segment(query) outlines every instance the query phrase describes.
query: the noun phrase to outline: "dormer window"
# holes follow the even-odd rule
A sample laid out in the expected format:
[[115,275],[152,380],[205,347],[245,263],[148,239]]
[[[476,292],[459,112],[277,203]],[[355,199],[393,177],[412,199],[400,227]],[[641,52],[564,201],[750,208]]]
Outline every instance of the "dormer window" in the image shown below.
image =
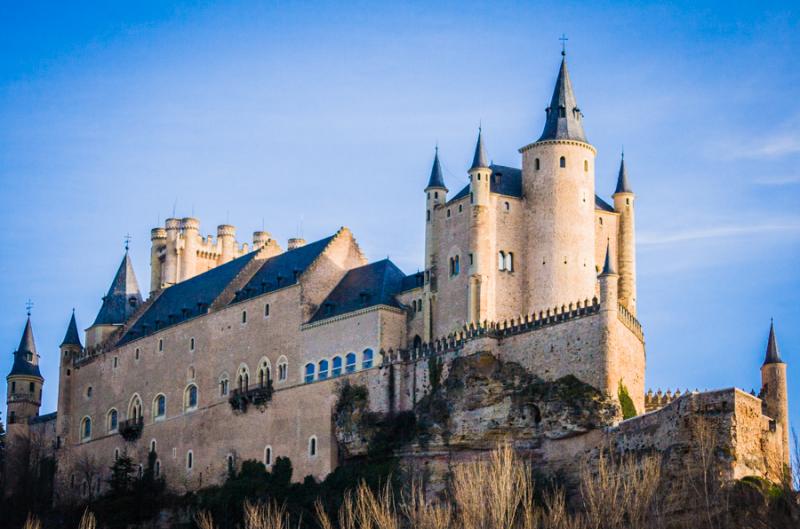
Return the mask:
[[359,296],[360,302],[362,306],[366,306],[369,300],[370,296],[369,292],[364,291],[359,294]]
[[566,116],[566,108],[563,106],[559,106],[559,117],[561,118],[565,118]]
[[332,315],[334,311],[335,306],[334,304],[330,302],[326,302],[323,307],[324,314],[327,315]]

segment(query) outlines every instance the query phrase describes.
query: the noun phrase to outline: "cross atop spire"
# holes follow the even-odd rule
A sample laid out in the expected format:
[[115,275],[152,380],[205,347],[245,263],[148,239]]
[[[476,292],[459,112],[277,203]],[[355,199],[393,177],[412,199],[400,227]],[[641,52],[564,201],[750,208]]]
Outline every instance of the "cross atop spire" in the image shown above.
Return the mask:
[[624,157],[624,149],[621,155],[621,160],[616,188],[614,194],[623,193],[631,193],[633,192],[629,184],[627,174]]
[[27,316],[30,317],[31,315],[31,311],[34,306],[34,304],[29,298],[25,304]]
[[569,39],[567,38],[565,34],[562,33],[561,37],[557,40],[561,41],[562,45],[562,53],[561,51],[562,56],[566,56],[566,43]]
[[128,233],[124,236],[125,246],[125,252],[127,253],[129,250],[129,244],[132,238],[132,236]]

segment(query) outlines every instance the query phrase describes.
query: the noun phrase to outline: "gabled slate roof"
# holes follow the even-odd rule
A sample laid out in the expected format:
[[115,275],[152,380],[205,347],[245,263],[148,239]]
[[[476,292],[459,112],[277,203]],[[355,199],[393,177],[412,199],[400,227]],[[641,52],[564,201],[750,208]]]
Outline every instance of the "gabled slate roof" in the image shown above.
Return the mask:
[[268,259],[264,263],[248,282],[237,294],[231,303],[238,302],[297,283],[299,277],[315,259],[319,256],[332,240],[334,236],[331,236],[283,253]]
[[[33,376],[42,379],[38,364],[38,356],[33,335],[30,317],[28,317],[26,323],[18,348],[13,354],[14,358],[12,368],[8,376],[20,375]],[[31,355],[31,360],[27,360],[28,355]]]
[[199,315],[206,313],[209,306],[222,292],[225,288],[236,276],[255,256],[257,252],[251,252],[245,255],[165,289],[160,293],[153,303],[135,323],[123,336],[119,342],[120,345],[153,333],[168,326],[182,322]]
[[424,286],[424,272],[421,271],[404,277],[401,284],[400,292],[402,292]]
[[[488,167],[492,170],[490,185],[490,192],[498,194],[520,198],[522,197],[522,174],[520,169],[492,164]],[[459,199],[469,195],[469,183],[448,201],[448,203]]]
[[34,417],[29,420],[29,424],[38,424],[53,421],[57,419],[57,412],[52,412],[47,414],[41,415]]
[[582,114],[577,104],[566,65],[566,58],[563,56],[550,104],[546,110],[547,114],[544,128],[541,136],[538,141],[566,139],[587,142],[582,123]]
[[105,325],[122,324],[131,316],[142,302],[142,298],[129,255],[127,250],[107,293],[103,298],[103,303],[93,325]]
[[78,330],[76,322],[74,310],[73,310],[68,326],[65,336],[60,346],[61,347],[68,345],[75,345],[79,347],[82,347]]
[[377,305],[386,305],[400,308],[400,304],[395,300],[395,295],[401,291],[405,275],[401,270],[388,259],[349,270],[321,305],[309,322],[313,322]]

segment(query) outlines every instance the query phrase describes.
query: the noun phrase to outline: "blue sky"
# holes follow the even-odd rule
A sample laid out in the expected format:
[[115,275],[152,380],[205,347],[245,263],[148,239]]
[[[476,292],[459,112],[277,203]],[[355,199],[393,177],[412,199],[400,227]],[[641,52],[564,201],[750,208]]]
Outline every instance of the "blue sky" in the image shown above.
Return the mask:
[[800,208],[800,74],[795,53],[800,47],[800,14],[793,3],[655,3],[587,2],[393,3],[138,2],[135,10],[106,3],[2,2],[0,10],[0,288],[3,294],[0,371],[7,373],[24,323],[26,299],[34,300],[34,328],[46,379],[43,412],[55,409],[58,348],[73,306],[81,328],[91,323],[123,253],[123,236],[132,234],[131,252],[141,286],[149,285],[149,230],[171,214],[199,216],[204,234],[229,219],[243,241],[263,226],[282,242],[299,234],[312,241],[348,225],[371,260],[389,256],[408,273],[422,264],[425,184],[437,140],[448,186],[455,191],[465,184],[478,122],[482,122],[488,154],[497,163],[519,166],[518,148],[538,138],[557,71],[562,31],[568,35],[568,61],[589,140],[597,147],[597,191],[607,199],[612,192],[622,144],[637,199],[637,224],[640,316],[647,338],[647,386],[654,388],[757,388],[770,317],[775,318],[779,341],[789,368],[792,419],[800,427]]

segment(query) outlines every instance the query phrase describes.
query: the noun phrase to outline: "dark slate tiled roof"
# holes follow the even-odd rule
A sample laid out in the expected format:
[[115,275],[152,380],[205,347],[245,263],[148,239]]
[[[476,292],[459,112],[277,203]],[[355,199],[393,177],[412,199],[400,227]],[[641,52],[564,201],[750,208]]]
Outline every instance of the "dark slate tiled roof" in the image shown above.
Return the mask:
[[103,299],[103,303],[93,325],[101,325],[122,324],[133,314],[142,302],[142,298],[129,255],[126,250],[125,255],[106,295]]
[[[520,169],[492,164],[489,167],[492,171],[490,186],[490,191],[493,193],[520,198],[522,197],[522,174]],[[448,201],[448,203],[458,200],[469,195],[469,183]]]
[[780,355],[776,337],[773,322],[771,322],[769,335],[767,349],[765,358],[764,365],[778,363],[783,363]]
[[565,56],[563,57],[551,100],[550,105],[546,110],[547,114],[545,125],[541,136],[538,141],[565,139],[587,142],[582,123],[582,114],[578,107],[567,69]]
[[394,296],[401,291],[403,282],[406,276],[402,271],[389,260],[385,259],[381,261],[350,270],[331,292],[310,321],[312,322],[332,317],[377,305],[387,305],[395,307],[400,307]]
[[421,287],[424,285],[424,272],[416,272],[416,273],[405,276],[402,281],[400,291],[401,292]]
[[627,176],[627,172],[623,154],[621,161],[615,193],[628,193],[632,192],[628,180]]
[[440,163],[438,156],[438,147],[437,147],[429,181],[425,189],[434,188],[442,188],[447,189],[444,182],[442,171]]
[[482,133],[479,128],[479,133],[475,149],[472,165],[470,170],[474,169],[479,168],[489,167],[485,150],[482,139]]
[[297,279],[306,269],[323,251],[334,237],[331,236],[283,253],[266,260],[265,262],[242,289],[238,292],[232,303],[238,302],[297,283]]
[[77,345],[78,347],[82,347],[78,330],[76,322],[74,310],[73,311],[68,326],[65,336],[60,346],[61,347],[68,345]]
[[[38,364],[38,355],[34,340],[30,318],[28,317],[18,348],[13,354],[14,358],[12,368],[8,376],[21,375],[34,376],[42,379]],[[30,353],[32,360],[30,361],[26,358]]]
[[595,195],[595,205],[596,209],[611,212],[615,211],[613,207],[602,199],[599,196]]
[[51,412],[51,413],[40,415],[29,420],[29,424],[38,424],[53,421],[57,419],[57,412]]
[[205,314],[210,305],[236,276],[255,256],[257,252],[251,252],[247,254],[180,283],[164,289],[153,303],[120,340],[120,345],[153,333],[170,325],[179,323],[201,314]]

